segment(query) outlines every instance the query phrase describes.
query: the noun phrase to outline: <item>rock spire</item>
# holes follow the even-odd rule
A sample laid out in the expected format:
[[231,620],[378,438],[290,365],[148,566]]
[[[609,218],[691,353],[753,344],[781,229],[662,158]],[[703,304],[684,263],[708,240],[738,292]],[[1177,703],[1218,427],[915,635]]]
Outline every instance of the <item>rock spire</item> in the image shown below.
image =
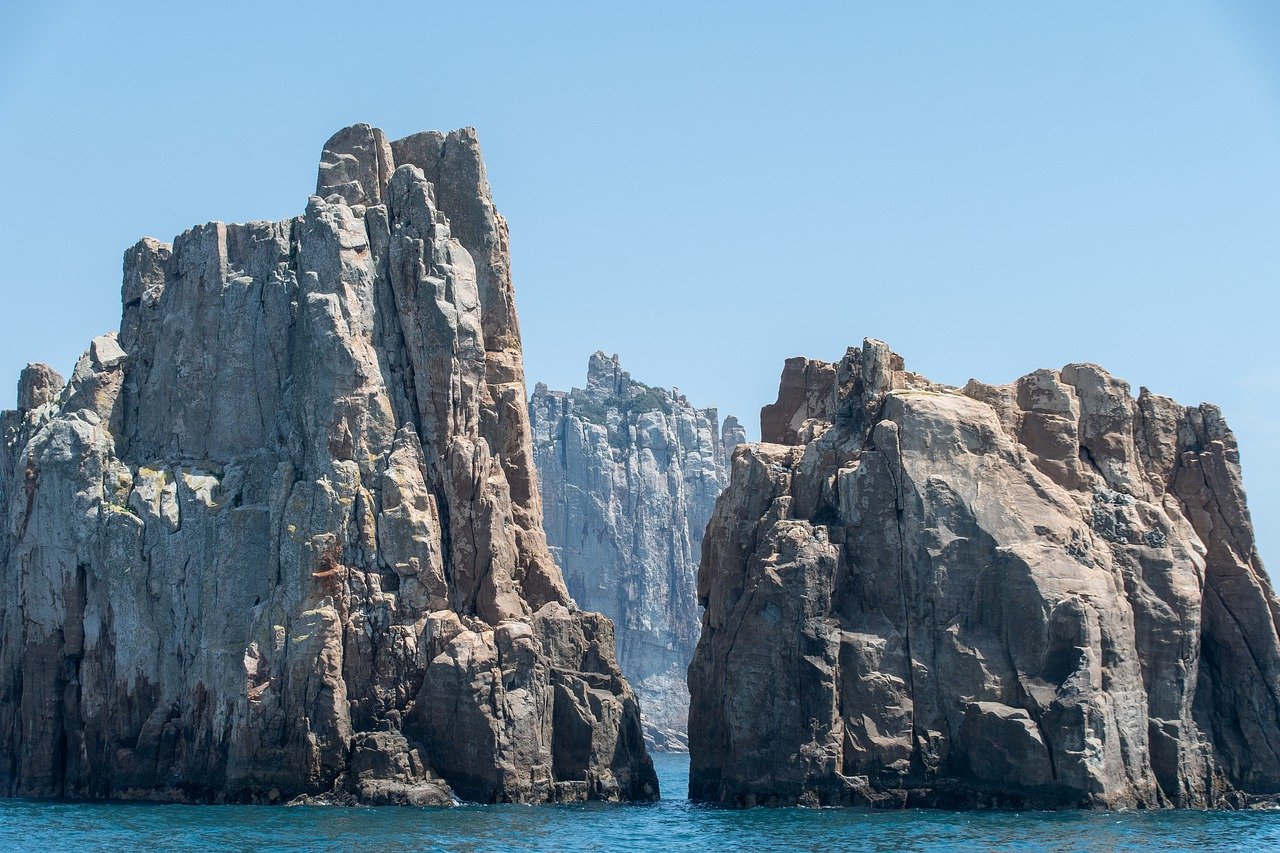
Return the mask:
[[17,409],[0,420],[0,793],[28,796],[121,797],[194,801],[277,801],[303,797],[384,802],[643,800],[657,797],[656,778],[643,746],[637,702],[615,662],[613,626],[606,617],[576,609],[547,547],[534,468],[504,219],[494,209],[475,131],[426,132],[394,141],[365,124],[339,131],[324,147],[316,190],[303,215],[287,221],[197,225],[168,244],[145,238],[125,253],[121,329],[94,340],[67,382],[40,365],[23,372]]

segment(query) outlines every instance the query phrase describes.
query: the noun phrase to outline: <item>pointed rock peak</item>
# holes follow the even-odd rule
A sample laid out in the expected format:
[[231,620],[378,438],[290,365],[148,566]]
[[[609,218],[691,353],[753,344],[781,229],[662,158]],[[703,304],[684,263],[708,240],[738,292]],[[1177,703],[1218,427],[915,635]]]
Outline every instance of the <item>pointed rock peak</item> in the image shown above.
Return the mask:
[[93,339],[89,351],[91,360],[95,368],[102,369],[112,369],[120,365],[127,356],[118,343],[118,333],[113,331]]
[[447,132],[423,131],[389,142],[396,164],[411,164],[420,168],[434,182],[446,179],[474,193],[488,195],[487,175],[477,134],[474,128],[467,127]]
[[438,169],[447,136],[444,132],[431,130],[419,132],[391,142],[390,146],[396,163],[414,165],[421,169],[429,176],[434,175]]
[[338,131],[325,143],[318,172],[316,195],[325,199],[335,195],[349,205],[375,205],[383,202],[387,183],[395,167],[391,146],[382,130],[363,124],[355,124]]
[[1086,396],[1092,394],[1102,396],[1113,396],[1122,395],[1127,398],[1132,396],[1129,383],[1113,376],[1106,370],[1097,364],[1085,362],[1065,365],[1059,372],[1062,381],[1076,388],[1079,395]]
[[30,411],[55,400],[65,384],[64,378],[46,363],[30,363],[21,371],[18,386],[18,409],[23,412]]
[[836,377],[836,366],[828,362],[793,356],[785,361],[780,381],[777,401],[761,408],[760,420],[762,441],[780,444],[800,444],[800,429],[806,420],[829,418],[833,406]]
[[[394,164],[416,166],[432,184],[439,209],[449,220],[452,234],[475,256],[489,256],[505,244],[505,227],[494,208],[478,137],[474,128],[467,127],[447,132],[425,131],[389,142]],[[496,285],[485,288],[486,312],[496,319],[510,314],[509,297]]]
[[726,469],[730,467],[733,452],[737,446],[748,442],[746,431],[736,416],[728,415],[723,422],[720,435],[722,452]]
[[872,405],[888,391],[896,389],[895,375],[905,371],[905,360],[884,342],[871,338],[866,338],[863,343],[861,354],[859,392],[867,404]]
[[905,371],[905,363],[903,357],[891,349],[887,343],[873,338],[865,338],[862,347],[862,360],[865,373],[874,373],[878,375],[887,375],[897,371]]
[[629,379],[629,374],[621,370],[619,358],[616,354],[610,356],[602,351],[597,351],[590,356],[587,375],[587,385],[589,389],[600,389],[613,393],[618,387],[624,377]]

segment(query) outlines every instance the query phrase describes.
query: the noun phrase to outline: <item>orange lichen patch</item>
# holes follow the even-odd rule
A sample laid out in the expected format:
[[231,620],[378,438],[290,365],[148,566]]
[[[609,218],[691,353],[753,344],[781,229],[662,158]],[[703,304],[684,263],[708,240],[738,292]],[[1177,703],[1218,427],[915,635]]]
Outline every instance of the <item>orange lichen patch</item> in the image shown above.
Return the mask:
[[340,592],[343,578],[347,567],[341,563],[342,548],[338,540],[332,539],[321,551],[317,561],[318,569],[312,573],[312,577],[318,580],[324,593],[334,595]]

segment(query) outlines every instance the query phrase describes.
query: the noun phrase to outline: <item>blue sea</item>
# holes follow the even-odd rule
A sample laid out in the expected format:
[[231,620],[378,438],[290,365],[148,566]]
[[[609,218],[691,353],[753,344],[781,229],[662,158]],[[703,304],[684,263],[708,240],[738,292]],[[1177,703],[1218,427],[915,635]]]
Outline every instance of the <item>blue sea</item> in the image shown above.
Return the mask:
[[636,806],[597,804],[558,806],[467,806],[451,809],[151,805],[0,800],[0,849],[32,851],[342,851],[632,851],[917,851],[1175,851],[1280,850],[1280,812],[1034,812],[1030,813],[779,809],[728,810],[692,805],[685,798],[689,762],[684,755],[655,755],[664,796],[660,803]]

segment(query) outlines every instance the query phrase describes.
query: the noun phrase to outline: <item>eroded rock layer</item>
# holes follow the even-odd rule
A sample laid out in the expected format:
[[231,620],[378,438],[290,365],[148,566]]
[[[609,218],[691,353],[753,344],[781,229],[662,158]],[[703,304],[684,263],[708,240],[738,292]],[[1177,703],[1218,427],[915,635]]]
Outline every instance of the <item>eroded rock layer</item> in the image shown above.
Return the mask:
[[654,798],[658,784],[643,746],[637,702],[616,664],[612,623],[573,604],[546,544],[532,459],[520,341],[509,271],[506,224],[494,209],[474,132],[424,133],[389,142],[380,130],[358,124],[336,134],[324,147],[317,188],[302,216],[282,222],[198,225],[168,244],[145,239],[126,252],[121,330],[94,340],[67,383],[42,365],[23,372],[17,409],[0,419],[0,625],[0,792],[9,795],[272,801],[301,797],[408,803]]
[[761,412],[764,443],[740,447],[705,539],[698,593],[706,612],[690,674],[691,797],[725,804],[813,804],[1188,807],[1241,805],[1280,793],[1280,609],[1255,548],[1234,437],[1215,406],[1186,407],[1142,389],[1135,400],[1128,385],[1089,363],[1038,371],[1006,386],[943,387],[910,372],[883,343],[869,340],[835,364],[792,359],[784,369],[778,402]]
[[726,418],[722,431],[716,408],[695,409],[682,394],[637,382],[621,369],[617,358],[598,352],[590,357],[585,388],[560,393],[538,383],[530,404],[535,459],[539,473],[547,536],[574,599],[586,608],[604,613],[616,623],[619,663],[641,699],[647,741],[657,749],[685,750],[688,703],[685,673],[697,639],[700,619],[695,595],[696,575],[703,534],[716,500],[727,481],[727,455],[746,436],[734,417]]

